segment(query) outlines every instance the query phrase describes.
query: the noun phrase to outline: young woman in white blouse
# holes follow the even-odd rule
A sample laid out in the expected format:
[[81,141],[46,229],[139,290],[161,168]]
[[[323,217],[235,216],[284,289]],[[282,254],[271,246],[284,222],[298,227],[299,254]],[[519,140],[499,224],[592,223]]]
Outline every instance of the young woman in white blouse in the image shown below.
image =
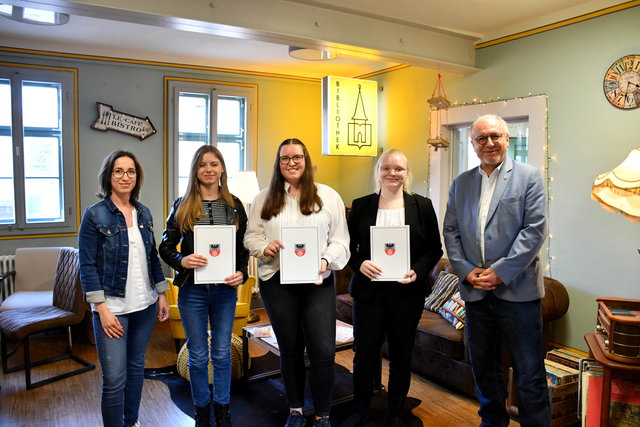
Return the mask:
[[[251,207],[244,244],[253,256],[260,258],[259,275],[261,282],[261,294],[280,348],[281,370],[290,410],[285,426],[303,426],[306,420],[302,414],[304,400],[305,372],[304,352],[306,347],[310,363],[309,382],[315,408],[314,426],[329,426],[329,413],[334,374],[336,320],[335,289],[330,270],[343,269],[349,258],[349,238],[346,222],[344,205],[338,193],[326,185],[314,183],[311,159],[305,146],[300,140],[293,138],[282,142],[278,148],[269,187],[257,195]],[[280,283],[279,251],[285,247],[279,239],[281,226],[314,226],[318,228],[321,260],[319,273],[322,277],[322,282],[316,283],[284,284]]]

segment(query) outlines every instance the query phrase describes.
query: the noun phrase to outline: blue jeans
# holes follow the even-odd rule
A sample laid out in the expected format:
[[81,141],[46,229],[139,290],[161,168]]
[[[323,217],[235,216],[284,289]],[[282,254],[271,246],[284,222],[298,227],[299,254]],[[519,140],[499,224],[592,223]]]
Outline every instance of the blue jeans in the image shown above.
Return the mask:
[[304,391],[306,371],[304,359],[305,347],[310,361],[309,382],[316,415],[322,416],[329,414],[334,377],[336,318],[335,289],[332,275],[324,280],[322,285],[305,284],[280,284],[280,276],[278,272],[274,276],[261,284],[261,295],[279,345],[281,372],[290,408],[302,407],[304,403]]
[[[179,293],[178,305],[186,336],[186,344],[189,351],[188,363],[193,404],[200,407],[209,405],[211,398],[208,379],[209,353],[211,354],[213,369],[213,402],[220,404],[228,404],[230,400],[231,362],[230,348],[232,331],[237,298],[236,288],[225,285],[194,285],[181,286]],[[211,338],[210,353],[208,342],[209,337],[208,330],[209,323],[211,327]]]
[[123,315],[116,316],[124,330],[124,335],[119,338],[108,338],[103,331],[98,312],[93,312],[93,322],[96,345],[102,369],[102,376],[103,380],[101,406],[104,427],[119,427],[132,425],[137,422],[144,377],[145,352],[151,336],[155,323],[157,304],[155,303],[143,310]]
[[499,299],[489,291],[483,300],[466,303],[466,328],[473,371],[480,405],[479,414],[482,419],[481,426],[507,426],[510,419],[505,408],[506,390],[504,379],[502,356],[502,343],[505,342],[511,357],[517,389],[520,426],[547,427],[550,423],[550,404],[548,394],[544,361],[544,348],[542,334],[542,321],[539,300],[527,302],[512,302]]

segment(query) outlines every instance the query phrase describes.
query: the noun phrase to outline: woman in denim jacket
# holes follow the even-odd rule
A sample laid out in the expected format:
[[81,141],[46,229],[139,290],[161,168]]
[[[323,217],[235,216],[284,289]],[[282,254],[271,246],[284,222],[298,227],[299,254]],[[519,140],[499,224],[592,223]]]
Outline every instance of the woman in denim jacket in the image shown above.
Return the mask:
[[103,380],[101,406],[104,425],[109,427],[138,426],[138,413],[142,392],[145,352],[152,333],[156,317],[160,321],[167,320],[169,311],[165,292],[169,288],[162,272],[155,244],[152,219],[149,209],[137,201],[143,181],[143,172],[140,164],[134,155],[126,151],[118,150],[111,153],[103,162],[99,175],[101,191],[97,194],[102,200],[85,210],[79,232],[80,276],[86,300],[92,307],[95,339],[102,370]]
[[[225,161],[221,153],[215,146],[203,145],[196,151],[192,160],[189,180],[184,196],[175,200],[167,221],[159,249],[161,258],[176,271],[174,284],[180,287],[178,305],[187,340],[186,344],[189,351],[188,363],[192,397],[196,409],[195,426],[210,426],[210,404],[213,400],[216,427],[231,427],[229,410],[231,371],[230,343],[237,298],[236,287],[244,283],[247,276],[248,252],[242,244],[247,224],[247,217],[241,201],[228,191]],[[236,225],[236,272],[225,278],[224,283],[194,284],[194,269],[205,266],[209,261],[204,255],[194,253],[194,235],[193,230],[195,225]],[[213,396],[211,397],[208,381],[209,353],[213,368]],[[207,329],[211,324],[210,352],[208,343],[209,335]],[[180,243],[180,251],[176,248]]]

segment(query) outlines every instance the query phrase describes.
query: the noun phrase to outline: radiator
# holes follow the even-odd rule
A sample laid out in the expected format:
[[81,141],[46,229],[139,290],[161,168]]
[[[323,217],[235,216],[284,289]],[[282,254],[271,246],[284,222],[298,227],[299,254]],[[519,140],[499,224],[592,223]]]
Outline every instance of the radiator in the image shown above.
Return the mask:
[[[0,275],[15,270],[15,255],[0,255]],[[5,297],[13,293],[14,289],[14,280],[11,276],[0,285],[0,302],[4,300]]]

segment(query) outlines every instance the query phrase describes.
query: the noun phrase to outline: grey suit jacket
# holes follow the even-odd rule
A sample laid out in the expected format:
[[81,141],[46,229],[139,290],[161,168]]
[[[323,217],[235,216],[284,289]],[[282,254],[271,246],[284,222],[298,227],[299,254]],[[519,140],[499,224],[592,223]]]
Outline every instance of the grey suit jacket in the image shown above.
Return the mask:
[[541,172],[533,166],[506,158],[502,165],[490,204],[484,236],[485,244],[485,260],[482,259],[479,242],[480,234],[478,227],[479,202],[481,190],[481,178],[478,166],[459,175],[451,185],[444,222],[444,238],[448,256],[460,280],[461,295],[465,301],[476,301],[484,298],[486,291],[475,290],[465,279],[474,267],[492,268],[503,281],[493,292],[497,297],[505,300],[523,302],[542,298],[544,294],[543,277],[538,253],[547,235],[546,222],[546,198]]

